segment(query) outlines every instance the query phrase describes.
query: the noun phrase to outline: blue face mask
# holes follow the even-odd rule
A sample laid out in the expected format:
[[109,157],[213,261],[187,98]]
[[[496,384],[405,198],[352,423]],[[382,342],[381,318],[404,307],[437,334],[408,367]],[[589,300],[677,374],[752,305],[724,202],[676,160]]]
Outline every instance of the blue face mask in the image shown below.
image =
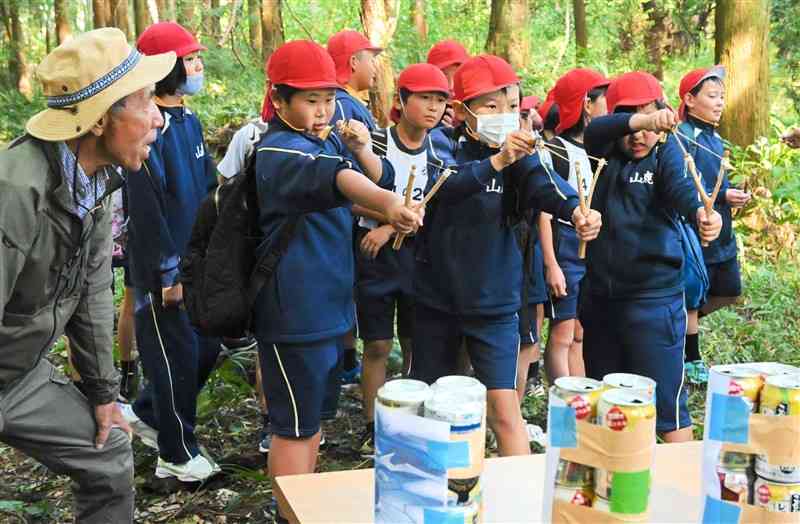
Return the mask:
[[191,75],[186,77],[186,80],[182,84],[178,86],[177,90],[180,94],[187,95],[191,96],[196,94],[203,88],[204,80],[204,75],[202,72],[197,74]]

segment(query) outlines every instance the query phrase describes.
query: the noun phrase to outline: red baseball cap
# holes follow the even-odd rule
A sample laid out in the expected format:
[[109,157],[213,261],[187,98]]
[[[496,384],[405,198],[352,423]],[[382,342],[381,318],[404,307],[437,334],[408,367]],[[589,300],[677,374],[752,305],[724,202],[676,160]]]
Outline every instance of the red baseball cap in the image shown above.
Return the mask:
[[437,42],[429,51],[427,57],[427,63],[435,66],[442,70],[452,65],[460,65],[469,60],[470,56],[462,44],[452,39]]
[[554,100],[559,106],[559,123],[556,129],[556,133],[560,133],[576,124],[583,113],[584,102],[589,91],[596,88],[610,85],[610,81],[600,73],[590,69],[578,68],[565,73],[556,83],[554,89]]
[[343,30],[330,37],[327,44],[327,51],[334,61],[338,80],[340,85],[346,84],[352,73],[349,61],[352,55],[363,50],[367,50],[378,53],[383,52],[382,48],[374,46],[364,35],[356,31],[350,30]]
[[403,88],[413,92],[439,92],[449,96],[450,92],[447,78],[441,70],[437,67],[428,63],[420,63],[410,65],[403,70],[398,77],[397,86],[398,89]]
[[[414,93],[431,92],[436,92],[441,93],[449,98],[450,94],[449,85],[447,78],[439,68],[429,63],[418,63],[406,67],[400,74],[397,81],[397,86],[398,92],[402,88]],[[399,111],[393,106],[390,112],[390,119],[397,124],[401,116]]]
[[685,107],[684,100],[685,95],[706,79],[711,78],[716,78],[722,81],[725,79],[726,73],[725,67],[721,65],[716,65],[710,68],[702,68],[696,69],[686,74],[681,80],[679,87],[679,97],[681,102],[679,108],[679,116],[684,117],[684,111]]
[[660,83],[654,76],[648,73],[640,71],[635,71],[622,74],[612,79],[606,94],[606,98],[609,112],[612,114],[617,106],[637,106],[644,105],[657,100],[663,100],[664,96]]
[[270,120],[274,114],[270,94],[272,87],[278,85],[285,85],[298,89],[332,89],[338,87],[335,65],[331,57],[323,47],[309,40],[295,40],[282,45],[270,56],[267,64],[268,90],[262,109],[262,119],[266,121]]
[[541,103],[540,97],[534,95],[530,95],[522,98],[520,106],[520,111],[528,111],[538,109]]
[[464,102],[518,83],[519,79],[510,64],[501,58],[493,55],[485,54],[470,58],[457,69],[454,76],[454,99],[459,101]]
[[543,120],[547,120],[546,119],[551,107],[555,104],[555,88],[551,88],[548,92],[545,100],[537,109],[537,111]]
[[137,49],[145,55],[154,55],[164,53],[171,51],[175,52],[178,57],[182,57],[195,52],[208,49],[200,44],[196,38],[189,31],[179,24],[174,22],[159,22],[148,27],[139,37],[136,44]]

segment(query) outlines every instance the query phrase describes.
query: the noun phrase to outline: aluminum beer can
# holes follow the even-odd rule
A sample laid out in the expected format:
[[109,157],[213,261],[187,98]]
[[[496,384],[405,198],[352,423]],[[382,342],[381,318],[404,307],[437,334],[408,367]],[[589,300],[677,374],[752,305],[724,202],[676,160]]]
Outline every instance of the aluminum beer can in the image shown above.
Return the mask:
[[597,423],[616,431],[624,431],[633,428],[639,421],[656,418],[656,409],[652,399],[642,394],[627,390],[619,389],[605,390],[601,395],[598,405]]
[[766,508],[769,512],[790,512],[795,513],[800,512],[800,484],[784,484],[757,477],[754,487],[754,503],[758,506]]
[[589,378],[581,377],[560,377],[554,381],[556,395],[567,403],[567,405],[575,409],[577,419],[592,422],[595,420],[598,400],[602,391],[603,387],[601,382]]
[[759,402],[760,404],[759,412],[764,415],[776,415],[780,416],[795,415],[800,415],[800,374],[792,375],[780,375],[767,377],[763,389],[761,390]]
[[720,365],[712,367],[712,372],[716,372],[724,376],[729,379],[727,394],[733,396],[741,396],[750,407],[750,412],[757,413],[759,393],[763,384],[763,378],[759,371],[750,367],[746,364],[732,364],[730,365]]
[[624,389],[644,394],[651,398],[654,398],[656,387],[656,381],[648,377],[629,373],[612,373],[603,377],[603,385],[608,389]]
[[590,466],[568,461],[563,459],[559,459],[555,481],[556,486],[575,487],[579,487],[592,486],[594,477],[594,468]]
[[557,500],[561,500],[576,505],[591,507],[594,496],[591,486],[569,486],[555,485],[554,498]]
[[717,472],[720,484],[721,500],[747,504],[750,497],[750,489],[752,485],[753,476],[750,469],[727,469],[723,467],[718,467]]

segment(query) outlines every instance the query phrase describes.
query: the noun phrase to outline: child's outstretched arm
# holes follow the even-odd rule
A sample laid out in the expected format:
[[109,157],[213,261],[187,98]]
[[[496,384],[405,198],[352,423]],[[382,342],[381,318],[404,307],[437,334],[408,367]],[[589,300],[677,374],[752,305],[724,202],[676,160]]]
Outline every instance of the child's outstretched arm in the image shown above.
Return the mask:
[[403,198],[393,192],[382,189],[358,172],[350,169],[344,169],[337,172],[336,185],[339,191],[351,202],[383,214],[391,225],[400,233],[408,234],[416,231],[423,224],[424,208],[413,209],[405,206]]

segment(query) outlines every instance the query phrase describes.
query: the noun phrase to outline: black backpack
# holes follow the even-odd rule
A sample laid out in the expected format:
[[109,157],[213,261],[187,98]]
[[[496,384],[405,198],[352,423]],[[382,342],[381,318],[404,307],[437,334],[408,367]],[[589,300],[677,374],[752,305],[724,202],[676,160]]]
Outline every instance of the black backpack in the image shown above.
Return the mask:
[[272,277],[295,232],[302,221],[302,215],[290,216],[278,231],[277,239],[261,257],[257,257],[256,249],[263,239],[258,224],[259,212],[255,168],[255,151],[246,160],[244,169],[208,195],[199,208],[187,249],[180,266],[184,303],[191,322],[202,335],[209,336],[242,337],[248,333],[252,320],[252,309],[259,292]]

